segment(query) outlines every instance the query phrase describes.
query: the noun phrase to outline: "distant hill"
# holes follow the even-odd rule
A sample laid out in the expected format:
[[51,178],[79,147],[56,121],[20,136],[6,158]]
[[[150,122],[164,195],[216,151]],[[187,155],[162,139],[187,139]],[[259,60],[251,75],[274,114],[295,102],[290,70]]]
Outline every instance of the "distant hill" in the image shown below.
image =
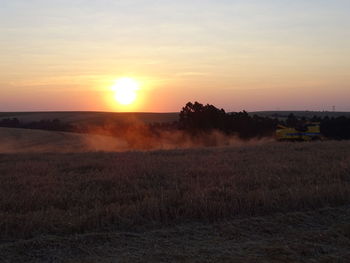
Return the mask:
[[248,113],[253,115],[255,114],[259,116],[268,117],[287,118],[292,112],[295,116],[300,117],[308,117],[312,118],[313,116],[322,117],[328,116],[330,117],[334,117],[345,116],[350,117],[350,112],[339,112],[319,111],[257,111]]
[[[144,123],[170,123],[179,120],[179,113],[141,113],[137,112],[133,113],[98,112],[97,112],[0,112],[0,120],[6,118],[15,118],[24,123],[43,120],[49,120],[58,119],[65,123],[83,125],[93,125],[97,126],[112,123],[123,123],[127,124]],[[249,114],[253,115],[255,114],[259,116],[276,118],[282,119],[287,118],[290,113],[292,113],[296,116],[303,117],[301,116],[308,117],[318,116],[323,117],[327,116],[331,117],[346,116],[350,117],[350,112],[330,112],[324,111],[320,112],[316,111],[257,111],[255,112],[249,112]]]
[[126,142],[116,138],[107,136],[93,135],[79,134],[63,132],[47,131],[26,129],[4,128],[0,128],[0,153],[34,152],[75,152],[98,151],[121,151],[127,149],[127,144]]
[[89,125],[98,125],[112,122],[135,123],[157,123],[172,122],[177,121],[179,117],[179,113],[125,113],[103,112],[4,112],[0,113],[0,119],[9,118],[16,118],[23,122],[30,122],[43,120],[47,120],[58,119],[65,123],[69,123]]

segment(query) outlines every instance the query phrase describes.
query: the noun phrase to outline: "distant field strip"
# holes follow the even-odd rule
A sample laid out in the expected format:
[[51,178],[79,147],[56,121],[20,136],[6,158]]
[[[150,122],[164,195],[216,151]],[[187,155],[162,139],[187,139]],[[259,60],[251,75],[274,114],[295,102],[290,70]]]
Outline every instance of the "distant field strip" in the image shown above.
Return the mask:
[[127,149],[127,145],[126,142],[120,139],[107,136],[87,134],[80,134],[64,132],[24,129],[6,128],[0,128],[0,153],[16,153],[51,152],[61,153],[72,152],[103,151],[122,151]]
[[350,142],[317,142],[315,143],[271,143],[263,145],[219,148],[145,152],[58,154],[0,154],[0,230],[2,239],[28,238],[43,234],[64,234],[81,233],[106,229],[113,229],[125,231],[190,222],[212,222],[246,216],[264,215],[279,212],[287,212],[350,204]]
[[9,118],[16,118],[23,122],[28,122],[44,120],[49,120],[58,119],[66,123],[74,124],[95,125],[107,124],[112,122],[115,123],[157,123],[170,122],[177,121],[179,117],[179,113],[128,113],[106,112],[0,112],[0,119]]

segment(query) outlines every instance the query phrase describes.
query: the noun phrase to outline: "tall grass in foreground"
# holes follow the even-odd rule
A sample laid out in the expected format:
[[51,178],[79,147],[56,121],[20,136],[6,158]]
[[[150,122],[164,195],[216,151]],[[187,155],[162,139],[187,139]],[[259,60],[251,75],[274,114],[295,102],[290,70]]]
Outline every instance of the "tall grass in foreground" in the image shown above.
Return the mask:
[[213,221],[237,217],[315,208],[350,203],[350,142],[319,142],[317,143],[273,143],[262,145],[231,148],[219,148],[146,152],[105,153],[57,154],[0,154],[0,237],[4,239],[8,238],[29,237],[41,234],[67,234],[98,230],[111,227],[120,230],[129,230],[156,225],[163,225],[195,221]]

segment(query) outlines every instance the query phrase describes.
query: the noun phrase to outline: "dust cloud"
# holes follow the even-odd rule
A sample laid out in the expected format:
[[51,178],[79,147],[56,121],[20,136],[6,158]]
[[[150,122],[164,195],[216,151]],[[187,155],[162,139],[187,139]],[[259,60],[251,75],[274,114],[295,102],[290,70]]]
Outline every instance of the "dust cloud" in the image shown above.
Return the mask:
[[151,150],[188,149],[192,148],[234,146],[238,146],[264,144],[273,141],[273,138],[256,139],[248,140],[240,140],[237,136],[229,135],[216,131],[199,135],[191,135],[183,131],[177,130],[151,130],[146,126],[135,126],[123,131],[116,135],[109,129],[95,128],[84,134],[35,130],[0,128],[0,153],[8,153],[31,152],[35,153],[46,152],[64,153],[73,152],[94,152],[98,151],[113,152],[118,152],[136,150],[146,151]]

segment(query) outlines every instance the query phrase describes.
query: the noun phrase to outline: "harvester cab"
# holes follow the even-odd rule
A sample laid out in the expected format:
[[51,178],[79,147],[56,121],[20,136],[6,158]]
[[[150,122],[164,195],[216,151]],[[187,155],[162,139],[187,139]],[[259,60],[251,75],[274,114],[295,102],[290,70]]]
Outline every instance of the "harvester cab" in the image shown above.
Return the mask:
[[278,125],[276,132],[276,136],[277,140],[282,141],[308,141],[321,140],[324,138],[323,137],[320,130],[320,123],[316,122],[307,122],[296,125],[296,127],[287,127],[282,125]]

